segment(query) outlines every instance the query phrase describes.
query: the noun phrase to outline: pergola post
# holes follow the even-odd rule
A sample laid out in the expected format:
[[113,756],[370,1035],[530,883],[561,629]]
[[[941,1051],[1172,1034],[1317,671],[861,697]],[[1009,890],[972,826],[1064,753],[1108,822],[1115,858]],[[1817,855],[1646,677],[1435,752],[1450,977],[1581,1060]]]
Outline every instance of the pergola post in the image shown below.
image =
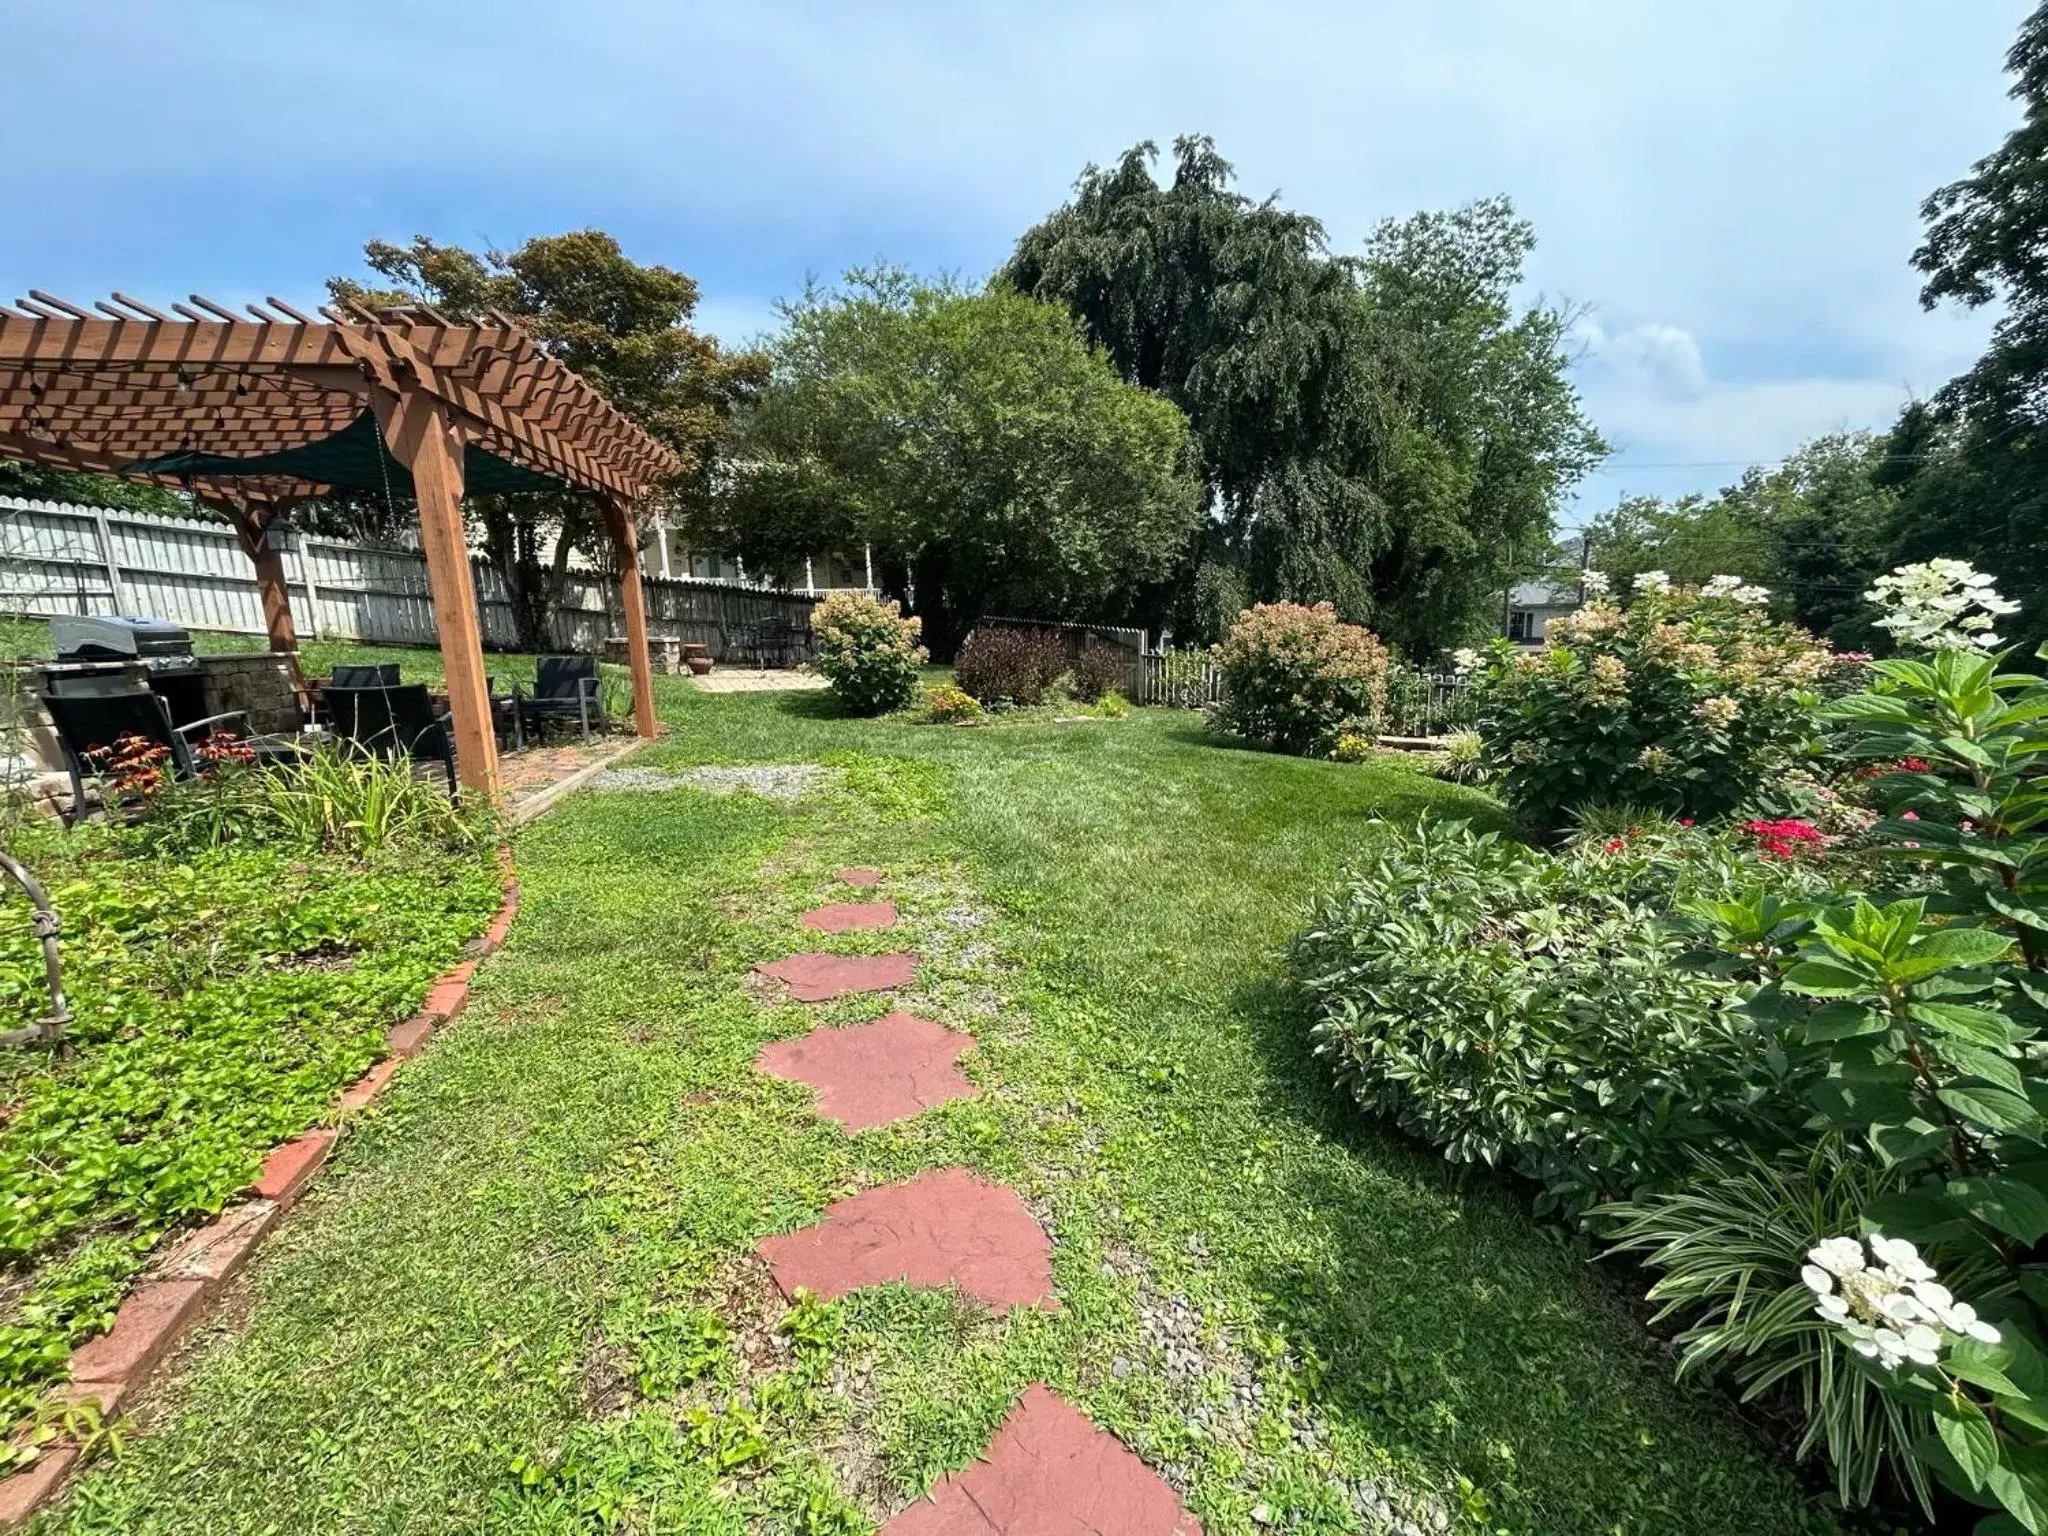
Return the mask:
[[200,491],[196,499],[228,517],[241,547],[254,568],[270,649],[292,654],[294,670],[298,670],[298,640],[281,553],[271,536],[282,508],[264,507]]
[[461,441],[438,400],[413,390],[395,397],[376,389],[371,401],[391,455],[407,467],[412,477],[432,603],[445,667],[459,777],[464,787],[494,799],[498,791],[498,755],[493,727],[475,589],[461,512],[464,484]]
[[636,732],[641,738],[652,739],[657,733],[649,642],[639,561],[636,518],[631,503],[607,493],[598,498],[619,558],[621,597],[625,621],[629,666],[631,674]]

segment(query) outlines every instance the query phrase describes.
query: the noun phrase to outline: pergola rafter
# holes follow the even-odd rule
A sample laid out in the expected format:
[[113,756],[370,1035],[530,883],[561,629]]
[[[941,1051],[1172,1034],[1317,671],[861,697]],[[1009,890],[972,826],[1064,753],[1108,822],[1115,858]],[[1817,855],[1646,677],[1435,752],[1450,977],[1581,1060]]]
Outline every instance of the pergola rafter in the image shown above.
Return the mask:
[[594,495],[618,550],[638,728],[647,736],[655,728],[633,506],[682,467],[674,455],[502,313],[460,323],[423,304],[376,310],[347,301],[309,315],[272,296],[240,313],[196,294],[164,311],[118,291],[88,309],[39,290],[0,308],[0,456],[180,485],[229,515],[257,570],[273,646],[297,649],[273,524],[292,504],[343,485],[375,490],[395,460],[415,494],[465,784],[495,792],[496,772],[475,597],[459,506],[471,477],[498,486],[558,484]]

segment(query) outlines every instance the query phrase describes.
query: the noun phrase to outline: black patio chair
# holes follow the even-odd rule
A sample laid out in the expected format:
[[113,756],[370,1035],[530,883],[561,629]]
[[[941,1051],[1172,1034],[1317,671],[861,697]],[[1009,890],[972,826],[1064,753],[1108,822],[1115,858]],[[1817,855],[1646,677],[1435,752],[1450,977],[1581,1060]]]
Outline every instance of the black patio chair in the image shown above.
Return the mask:
[[400,664],[394,663],[377,664],[336,665],[328,687],[357,689],[401,686]]
[[[56,730],[71,785],[72,807],[66,823],[74,823],[86,813],[86,780],[109,777],[109,761],[121,736],[132,736],[167,752],[170,769],[178,777],[190,777],[198,770],[192,743],[219,729],[244,738],[247,730],[234,730],[236,721],[246,728],[246,712],[228,712],[173,726],[167,703],[143,681],[129,676],[87,676],[55,679],[42,700]],[[108,803],[102,790],[102,808]]]
[[530,727],[537,739],[549,721],[577,720],[584,742],[590,739],[593,723],[602,731],[608,724],[602,700],[597,658],[579,655],[538,658],[533,694],[525,695],[515,683],[513,697],[514,720],[522,736]]
[[433,713],[429,690],[425,684],[327,689],[331,732],[336,738],[361,750],[387,758],[403,756],[415,762],[438,762],[444,769],[451,795],[457,790],[454,742],[448,719]]

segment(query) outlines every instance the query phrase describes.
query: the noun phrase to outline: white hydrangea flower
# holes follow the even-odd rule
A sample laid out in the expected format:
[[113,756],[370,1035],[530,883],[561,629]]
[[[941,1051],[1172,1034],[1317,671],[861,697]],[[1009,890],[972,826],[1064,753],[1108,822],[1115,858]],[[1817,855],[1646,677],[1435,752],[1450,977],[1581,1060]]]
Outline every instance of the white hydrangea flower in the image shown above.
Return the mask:
[[1863,1240],[1848,1236],[1828,1238],[1808,1251],[1800,1280],[1816,1296],[1815,1312],[1842,1331],[1851,1349],[1895,1371],[1901,1364],[1935,1367],[1954,1338],[1966,1337],[1989,1343],[1999,1342],[1999,1333],[1966,1303],[1956,1301],[1911,1242],[1871,1233],[1867,1256]]
[[1651,570],[1638,573],[1633,577],[1632,585],[1635,591],[1642,593],[1668,593],[1672,586],[1671,577],[1663,570]]
[[1970,1337],[1988,1343],[1997,1343],[2000,1337],[1996,1328],[1981,1319],[1969,1303],[1956,1301],[1947,1288],[1932,1280],[1915,1283],[1914,1293],[1934,1322],[1951,1333]]
[[1582,590],[1587,597],[1603,596],[1609,593],[1611,586],[1610,578],[1606,572],[1588,569],[1581,572]]
[[1729,594],[1733,601],[1744,606],[1761,606],[1767,603],[1771,595],[1769,589],[1757,584],[1744,584],[1736,588]]
[[1479,668],[1483,662],[1482,653],[1472,648],[1466,647],[1455,650],[1452,655],[1453,671],[1458,674],[1469,673]]
[[1702,585],[1701,592],[1702,596],[1712,598],[1730,598],[1743,585],[1741,577],[1732,575],[1718,574],[1711,577]]
[[1996,649],[2003,641],[1992,629],[1994,617],[2017,612],[2020,605],[2003,598],[1995,591],[1994,578],[1957,559],[1939,559],[1901,566],[1876,580],[1864,596],[1887,611],[1877,624],[1906,647],[1929,650]]
[[1844,1236],[1826,1239],[1809,1252],[1808,1257],[1812,1264],[1830,1275],[1845,1276],[1866,1268],[1864,1247],[1858,1238]]
[[1919,1257],[1915,1247],[1910,1241],[1888,1237],[1874,1232],[1868,1240],[1871,1252],[1899,1283],[1935,1279],[1935,1270]]

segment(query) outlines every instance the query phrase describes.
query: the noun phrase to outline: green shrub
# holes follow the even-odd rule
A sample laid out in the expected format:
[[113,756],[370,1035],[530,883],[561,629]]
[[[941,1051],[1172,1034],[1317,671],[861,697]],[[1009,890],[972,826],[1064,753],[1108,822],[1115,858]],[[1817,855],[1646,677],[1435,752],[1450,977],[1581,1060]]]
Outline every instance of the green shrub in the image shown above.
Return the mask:
[[920,670],[929,655],[918,642],[922,620],[903,616],[895,600],[883,602],[861,592],[839,590],[818,604],[812,615],[816,670],[827,679],[836,697],[852,713],[866,715],[882,714],[911,704],[917,696]]
[[1094,707],[1094,713],[1104,718],[1121,718],[1129,714],[1132,707],[1127,698],[1120,691],[1110,690],[1102,695]]
[[1651,584],[1624,611],[1600,600],[1551,625],[1547,649],[1529,654],[1498,645],[1472,684],[1486,747],[1485,766],[1510,804],[1535,826],[1556,827],[1573,808],[1588,802],[1624,802],[1701,819],[1728,814],[1749,800],[1760,784],[1790,767],[1816,740],[1817,686],[1833,667],[1828,649],[1804,631],[1771,621],[1760,606],[1737,597]]
[[450,798],[438,777],[419,777],[408,757],[384,758],[344,743],[329,742],[309,749],[303,755],[258,766],[249,755],[219,756],[196,777],[182,780],[164,773],[138,799],[134,839],[152,851],[166,853],[214,850],[235,843],[269,843],[364,857],[402,848],[472,851],[495,843],[498,823],[487,805]]
[[1255,606],[1242,615],[1213,653],[1224,674],[1225,698],[1213,711],[1212,720],[1222,730],[1293,754],[1324,755],[1347,730],[1372,735],[1386,705],[1387,651],[1368,629],[1338,622],[1333,606],[1280,603]]
[[956,656],[954,671],[957,685],[984,706],[992,708],[1007,705],[1029,707],[1042,703],[1051,687],[1068,669],[1064,646],[1058,634],[1000,626],[978,628],[968,635]]
[[926,707],[929,718],[937,723],[959,724],[980,720],[984,713],[979,703],[965,691],[951,684],[942,684],[929,690],[926,696]]
[[1548,855],[1453,822],[1385,834],[1351,867],[1293,947],[1293,972],[1314,1006],[1314,1045],[1364,1106],[1439,1149],[1453,1162],[1505,1166],[1541,1185],[1540,1208],[1577,1216],[1593,1203],[1680,1181],[1697,1149],[1780,1143],[1791,1133],[1783,1113],[1760,1093],[1770,1032],[1738,1009],[1740,985],[1677,963],[1684,942],[1659,927],[1661,905],[1674,889],[1720,891],[1737,878],[1741,861],[1704,834]]
[[1120,687],[1124,677],[1124,652],[1116,647],[1092,643],[1083,650],[1071,669],[1072,684],[1075,697],[1093,705],[1109,692]]
[[[1828,1158],[1801,1171],[1753,1158],[1702,1171],[1696,1183],[1615,1208],[1614,1234],[1664,1274],[1652,1295],[1688,1317],[1685,1366],[1727,1367],[1751,1394],[1781,1381],[1795,1386],[1805,1448],[1824,1443],[1844,1502],[1864,1503],[1885,1470],[1932,1514],[1931,1482],[2008,1515],[1977,1530],[2048,1530],[2048,1348],[2040,1313],[2048,1223],[2048,1165],[2041,1157],[2048,1089],[2039,1040],[2048,1029],[2048,955],[2042,949],[2048,814],[2036,767],[2048,750],[2048,684],[1978,650],[1985,625],[1950,630],[1956,609],[1936,603],[1914,623],[1932,658],[1874,663],[1867,691],[1834,701],[1823,713],[1842,733],[1835,746],[1878,770],[1865,789],[1899,814],[1866,830],[1887,861],[1846,865],[1849,876],[1899,886],[1898,869],[1920,866],[1920,891],[1895,899],[1789,903],[1767,889],[1687,903],[1687,917],[1710,946],[1702,962],[1748,986],[1745,1010],[1775,1036],[1781,1092],[1802,1107]],[[2004,608],[1986,580],[1972,584],[1972,600],[1994,613]],[[1758,840],[1768,847],[1797,823],[1774,823]]]

